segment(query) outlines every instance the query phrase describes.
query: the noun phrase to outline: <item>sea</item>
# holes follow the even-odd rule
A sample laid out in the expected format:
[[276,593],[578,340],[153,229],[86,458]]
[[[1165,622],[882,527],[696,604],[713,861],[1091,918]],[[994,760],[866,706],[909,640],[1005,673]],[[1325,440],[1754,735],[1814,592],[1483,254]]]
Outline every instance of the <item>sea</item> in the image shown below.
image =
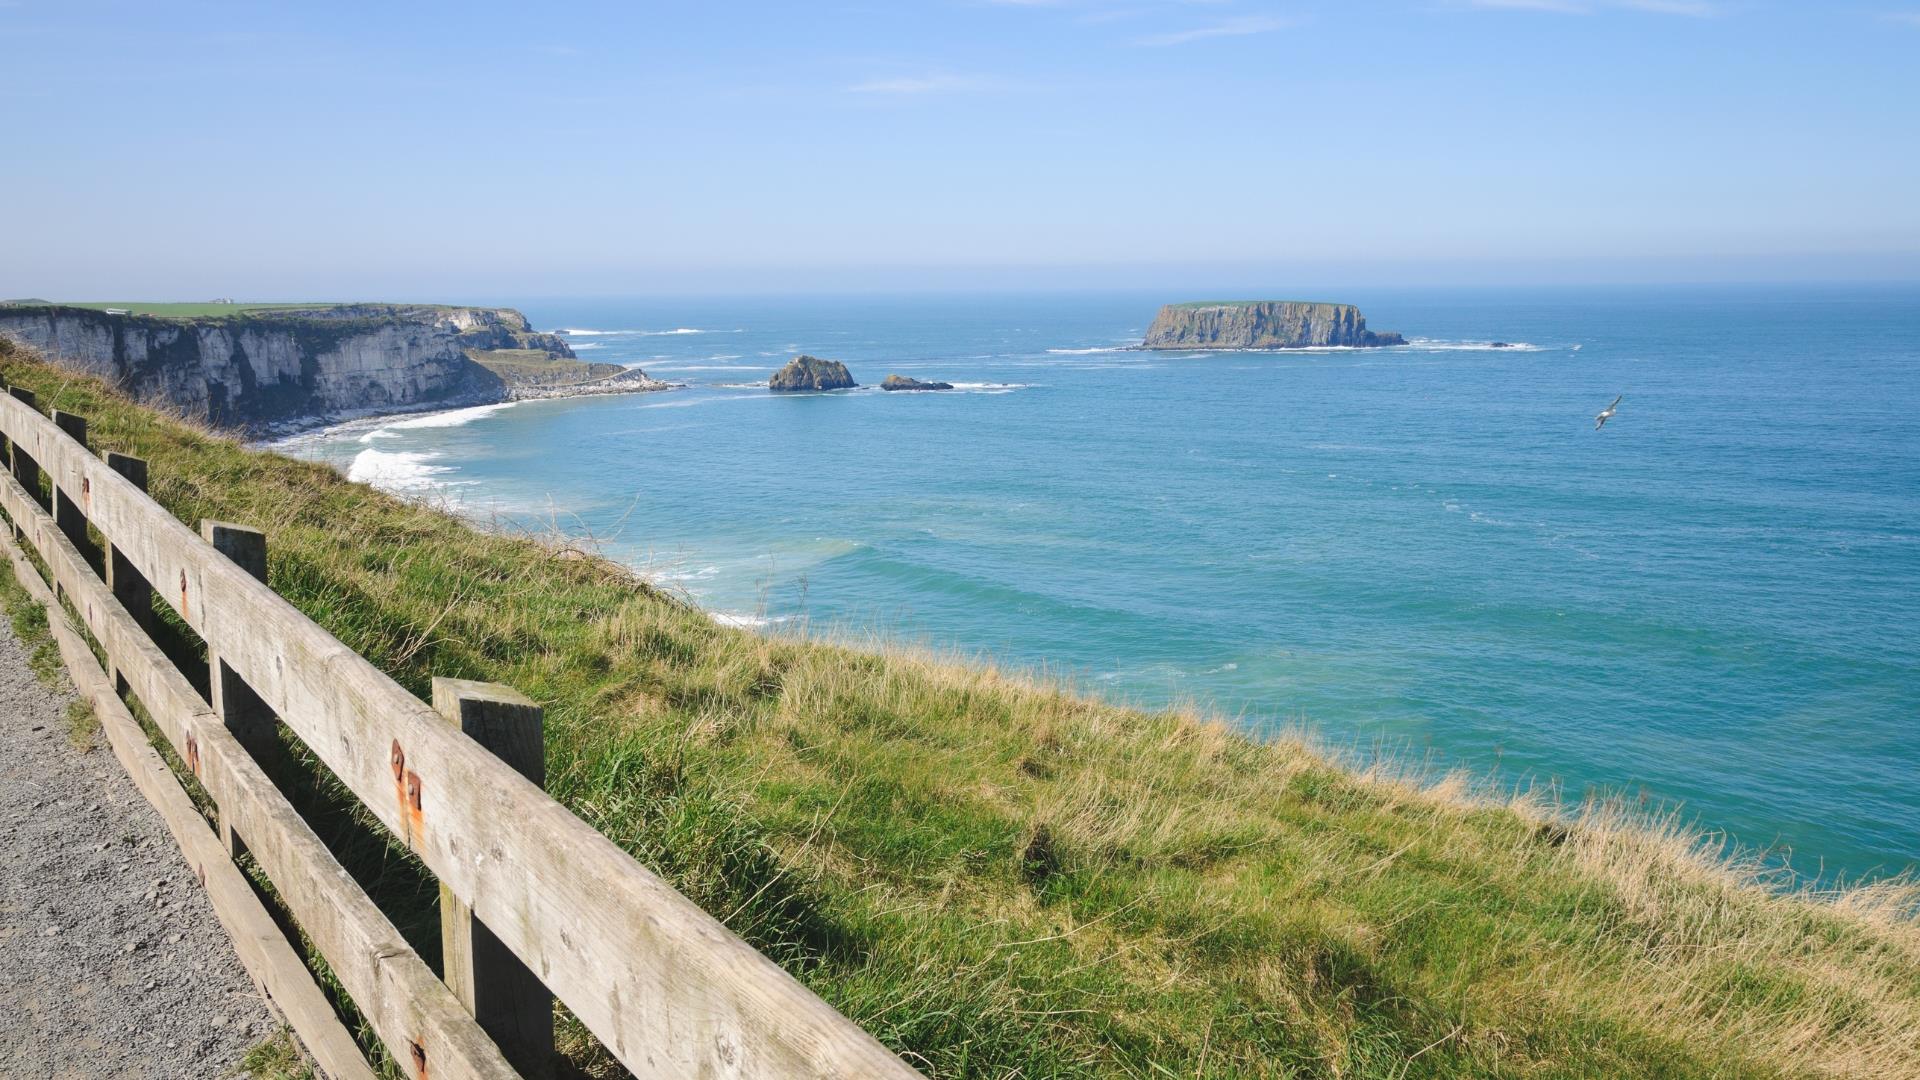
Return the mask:
[[[1609,796],[1699,827],[1802,884],[1830,887],[1897,876],[1920,859],[1920,287],[1822,286],[1351,290],[1315,297],[1359,304],[1373,329],[1404,332],[1405,348],[1212,353],[1132,351],[1160,304],[1210,296],[1147,292],[589,299],[508,299],[544,330],[563,330],[582,359],[637,365],[684,390],[528,403],[348,423],[277,444],[393,493],[443,504],[493,527],[580,535],[733,626],[900,642],[1041,673],[1118,702],[1209,709],[1257,736],[1305,729],[1339,752],[1580,799]],[[846,362],[861,389],[799,396],[769,393],[767,375],[801,352]],[[888,393],[875,388],[887,373],[954,383],[952,392]],[[1617,415],[1599,431],[1593,417],[1619,396]]]

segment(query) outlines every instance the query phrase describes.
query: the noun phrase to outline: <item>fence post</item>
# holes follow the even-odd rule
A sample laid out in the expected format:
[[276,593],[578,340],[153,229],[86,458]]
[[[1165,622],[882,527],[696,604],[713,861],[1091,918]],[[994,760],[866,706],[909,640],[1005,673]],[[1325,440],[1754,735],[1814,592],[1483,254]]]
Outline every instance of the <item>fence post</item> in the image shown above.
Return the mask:
[[[112,594],[143,630],[152,635],[152,592],[150,584],[109,537],[105,561],[106,581]],[[107,450],[104,455],[107,466],[145,493],[148,486],[148,469],[146,460]],[[117,693],[125,693],[128,688],[116,665],[109,659],[109,668]]]
[[[209,648],[209,704],[226,726],[257,761],[267,763],[278,744],[275,714],[242,678]],[[202,537],[219,552],[263,584],[267,579],[266,537],[262,531],[216,520],[202,520],[200,525]],[[227,813],[220,813],[220,833],[231,855],[237,856],[245,850],[242,840],[234,833]]]
[[[440,894],[444,981],[527,1080],[551,1078],[554,1048],[551,993],[531,970],[509,951],[460,899],[442,885]],[[542,709],[509,686],[439,677],[432,682],[432,704],[435,710],[482,746],[538,786],[544,788],[544,746]]]
[[[28,492],[29,497],[39,502],[41,497],[39,485],[40,473],[37,462],[15,442],[10,441],[9,465],[15,477]],[[32,391],[18,386],[8,388],[12,397],[37,410],[37,395]]]
[[[88,524],[83,503],[75,498],[76,493],[65,491],[56,481],[53,494],[53,507],[56,524],[78,550],[98,567],[87,531]],[[85,449],[88,445],[88,423],[85,417],[57,409],[52,412],[52,420],[57,427]],[[78,495],[85,496],[84,491]]]

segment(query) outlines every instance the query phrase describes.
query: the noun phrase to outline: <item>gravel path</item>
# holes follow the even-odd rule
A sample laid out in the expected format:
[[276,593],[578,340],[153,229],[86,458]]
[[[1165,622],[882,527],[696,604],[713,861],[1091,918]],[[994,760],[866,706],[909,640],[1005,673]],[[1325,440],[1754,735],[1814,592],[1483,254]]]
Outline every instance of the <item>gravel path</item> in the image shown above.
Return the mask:
[[84,754],[72,747],[65,714],[70,694],[48,690],[29,672],[25,650],[0,619],[0,1077],[30,1079],[75,1077],[219,1077],[231,1074],[244,1052],[278,1027],[246,976],[221,926],[163,824],[103,744]]

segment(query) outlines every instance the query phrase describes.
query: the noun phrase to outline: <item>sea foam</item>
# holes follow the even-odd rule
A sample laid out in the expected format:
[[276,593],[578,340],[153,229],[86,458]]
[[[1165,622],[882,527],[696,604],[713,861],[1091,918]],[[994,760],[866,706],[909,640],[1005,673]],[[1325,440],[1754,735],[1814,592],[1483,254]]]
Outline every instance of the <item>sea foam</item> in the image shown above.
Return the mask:
[[453,471],[452,467],[430,464],[441,455],[429,452],[386,451],[368,449],[360,452],[352,461],[347,471],[347,477],[350,481],[368,484],[379,489],[396,493],[419,493],[436,487],[435,476]]

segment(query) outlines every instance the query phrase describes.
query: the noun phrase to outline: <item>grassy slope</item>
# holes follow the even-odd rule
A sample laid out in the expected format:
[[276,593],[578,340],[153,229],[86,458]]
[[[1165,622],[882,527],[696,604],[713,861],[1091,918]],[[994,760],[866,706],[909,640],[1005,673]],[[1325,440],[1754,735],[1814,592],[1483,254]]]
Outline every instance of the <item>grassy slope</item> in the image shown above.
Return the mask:
[[1115,708],[994,672],[727,630],[599,560],[565,555],[532,540],[478,534],[451,517],[348,484],[324,467],[245,450],[131,406],[96,383],[0,354],[0,375],[90,419],[97,443],[148,458],[156,496],[187,522],[215,516],[267,529],[274,587],[417,693],[434,673],[512,683],[548,706],[550,790],[927,1072],[945,1076],[1920,1076],[1920,940],[1910,891],[1888,886],[1823,901],[1774,895],[1702,851],[1694,840],[1593,809],[1565,828],[1529,802],[1476,803],[1453,780],[1430,788],[1344,770],[1292,740],[1258,745],[1198,717]]
[[627,370],[621,365],[554,357],[540,349],[503,349],[491,350],[469,349],[466,354],[477,363],[512,383],[527,378],[540,380],[543,385],[557,385],[603,378]]

